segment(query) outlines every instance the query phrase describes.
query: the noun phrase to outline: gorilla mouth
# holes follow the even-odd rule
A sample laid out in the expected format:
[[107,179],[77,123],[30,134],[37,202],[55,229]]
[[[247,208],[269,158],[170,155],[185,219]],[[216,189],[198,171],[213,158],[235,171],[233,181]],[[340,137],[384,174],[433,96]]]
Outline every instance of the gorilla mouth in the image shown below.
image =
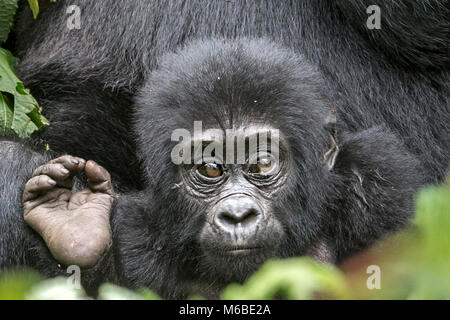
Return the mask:
[[264,248],[260,247],[247,247],[239,246],[241,247],[236,247],[230,248],[225,250],[226,253],[233,255],[245,255],[253,253],[256,251],[259,251]]

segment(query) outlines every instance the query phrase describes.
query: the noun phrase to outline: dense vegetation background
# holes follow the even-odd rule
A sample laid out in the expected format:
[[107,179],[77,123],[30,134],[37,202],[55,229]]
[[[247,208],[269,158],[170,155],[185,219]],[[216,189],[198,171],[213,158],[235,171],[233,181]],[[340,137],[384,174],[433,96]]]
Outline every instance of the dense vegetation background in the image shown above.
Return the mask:
[[[243,285],[233,284],[227,287],[222,294],[222,299],[269,299],[273,298],[298,299],[328,298],[339,299],[450,299],[450,184],[437,187],[430,187],[419,194],[416,203],[416,215],[411,227],[397,234],[389,236],[373,248],[356,256],[338,267],[319,263],[307,258],[299,258],[269,261]],[[49,123],[40,113],[40,108],[38,103],[15,75],[14,68],[17,61],[8,50],[0,48],[0,136],[16,136],[25,138]],[[30,269],[0,274],[0,299],[90,299],[82,288],[78,288],[72,278],[44,279]],[[104,284],[99,291],[98,299],[158,299],[157,295],[145,289],[132,291],[109,284]],[[5,43],[8,37],[18,5],[18,0],[0,0],[0,46]],[[39,8],[38,0],[28,0],[34,16],[38,16]]]

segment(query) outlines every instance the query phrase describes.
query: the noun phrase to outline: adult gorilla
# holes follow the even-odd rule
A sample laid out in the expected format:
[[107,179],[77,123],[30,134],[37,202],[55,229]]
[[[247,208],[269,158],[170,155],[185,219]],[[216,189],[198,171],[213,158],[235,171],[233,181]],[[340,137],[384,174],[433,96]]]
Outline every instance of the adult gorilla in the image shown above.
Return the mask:
[[[18,69],[27,86],[45,107],[45,114],[53,123],[36,138],[50,144],[53,153],[42,155],[35,147],[17,142],[3,142],[1,198],[2,237],[0,241],[1,266],[30,265],[49,275],[64,273],[46,247],[63,263],[76,263],[91,268],[83,273],[85,285],[93,286],[104,280],[116,281],[129,287],[148,286],[167,297],[180,297],[210,287],[212,297],[228,281],[242,281],[268,257],[309,254],[321,260],[340,260],[371,243],[384,234],[405,224],[412,209],[412,194],[421,185],[423,172],[426,182],[441,182],[448,162],[449,138],[449,77],[445,20],[449,9],[440,0],[431,5],[381,2],[382,32],[365,30],[365,8],[360,1],[303,1],[281,2],[268,1],[188,1],[131,1],[106,5],[99,1],[79,1],[82,22],[80,31],[66,29],[66,6],[60,2],[46,8],[35,23],[23,10],[18,27],[18,54],[22,59]],[[176,128],[191,128],[194,120],[203,120],[209,127],[232,128],[229,115],[248,120],[239,126],[260,128],[261,124],[280,129],[285,138],[286,162],[277,173],[283,183],[265,196],[256,185],[243,193],[241,184],[232,184],[239,194],[247,196],[234,202],[223,202],[229,194],[223,193],[215,198],[227,212],[190,195],[206,188],[189,182],[189,174],[184,174],[168,159],[170,131]],[[67,204],[71,177],[82,170],[86,173],[89,188],[81,192],[76,206],[68,207],[82,217],[91,213],[99,218],[57,223],[48,231],[45,215],[64,206],[45,206],[50,202]],[[243,36],[253,38],[266,37],[294,52],[287,51],[270,42],[236,41],[196,43],[177,55],[160,59],[164,54],[196,38],[225,37],[234,40]],[[95,163],[72,157],[56,158],[63,152],[96,161],[109,171],[121,196],[112,210],[113,194],[107,172]],[[219,220],[236,225],[245,221],[263,221],[261,225],[252,223],[241,233],[214,224],[214,217],[228,217]],[[207,164],[190,172],[207,173],[207,178],[224,177],[224,168]],[[66,248],[73,238],[60,230],[62,225],[69,226],[83,246],[75,254]],[[20,207],[23,186],[34,171],[24,195],[26,220],[42,235],[44,241],[24,224]],[[136,131],[140,149],[136,153],[130,121],[133,109],[138,109]],[[325,77],[324,83],[301,57],[318,64]],[[107,250],[109,237],[107,216],[112,211],[112,248]],[[435,25],[411,17],[412,11],[431,18]],[[337,125],[329,129],[329,113],[337,110]],[[398,48],[394,42],[412,35],[411,39]],[[233,252],[222,256],[210,254],[228,248]],[[245,170],[231,170],[240,182]],[[84,230],[100,229],[92,239]],[[217,86],[210,77],[216,74],[221,70]],[[249,242],[237,244],[231,240],[243,237]],[[147,178],[141,172],[137,155],[141,159]],[[255,231],[263,225],[266,237]],[[257,101],[258,108],[250,106],[250,101]],[[230,105],[234,98],[242,103]],[[323,95],[329,91],[331,100]]]

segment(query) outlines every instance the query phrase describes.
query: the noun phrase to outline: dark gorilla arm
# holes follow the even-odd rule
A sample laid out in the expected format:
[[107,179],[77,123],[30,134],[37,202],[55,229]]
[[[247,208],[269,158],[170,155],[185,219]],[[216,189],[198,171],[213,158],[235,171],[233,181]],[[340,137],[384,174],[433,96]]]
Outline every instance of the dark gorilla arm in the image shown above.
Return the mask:
[[22,195],[25,184],[36,167],[48,160],[45,154],[37,152],[38,149],[33,146],[28,146],[23,143],[14,141],[0,140],[0,202],[1,206],[0,211],[1,230],[0,245],[0,269],[16,265],[35,265],[42,258],[40,249],[45,248],[45,245],[38,235],[33,232],[24,222],[22,213]]
[[326,201],[330,203],[324,229],[326,238],[332,239],[331,251],[336,253],[335,260],[339,262],[354,253],[369,246],[382,237],[407,225],[414,210],[414,196],[417,191],[424,183],[425,179],[420,170],[420,162],[406,148],[402,142],[385,128],[377,127],[354,134],[344,134],[340,136],[339,150],[335,165],[331,172],[330,181],[333,191],[328,194],[333,196]]
[[75,155],[82,158],[96,161],[101,165],[108,168],[118,191],[142,189],[143,181],[140,174],[140,166],[136,156],[135,143],[132,136],[131,128],[131,108],[133,104],[129,94],[120,90],[105,89],[101,83],[94,81],[86,81],[78,71],[68,69],[69,75],[64,73],[55,65],[43,66],[45,69],[38,68],[32,63],[25,61],[19,67],[19,71],[28,87],[42,106],[45,115],[52,124],[32,136],[31,140],[47,144],[55,157],[65,154]]
[[[1,140],[0,145],[0,203],[2,204],[0,214],[1,227],[0,248],[0,270],[23,266],[33,267],[47,277],[67,276],[66,269],[68,265],[75,264],[82,268],[82,282],[89,291],[105,281],[113,281],[115,277],[111,270],[111,253],[107,251],[100,255],[96,249],[99,245],[95,232],[108,236],[110,207],[101,199],[103,189],[109,185],[90,183],[86,184],[86,179],[74,175],[83,171],[85,163],[82,159],[66,156],[52,160],[55,155],[50,152],[42,152],[43,147],[30,141],[24,142]],[[73,183],[74,190],[86,190],[72,195],[70,199],[64,199],[64,189],[68,197]],[[102,225],[94,215],[104,215],[107,220]],[[85,203],[84,214],[75,208],[82,205],[81,201]],[[98,169],[90,163],[94,175],[99,176]],[[57,208],[66,208],[73,211],[65,213],[59,212]],[[91,195],[87,194],[88,187],[95,192]],[[54,178],[58,185],[47,183]],[[96,206],[102,212],[95,213]],[[109,246],[109,239],[104,240]],[[66,166],[69,170],[64,172]]]

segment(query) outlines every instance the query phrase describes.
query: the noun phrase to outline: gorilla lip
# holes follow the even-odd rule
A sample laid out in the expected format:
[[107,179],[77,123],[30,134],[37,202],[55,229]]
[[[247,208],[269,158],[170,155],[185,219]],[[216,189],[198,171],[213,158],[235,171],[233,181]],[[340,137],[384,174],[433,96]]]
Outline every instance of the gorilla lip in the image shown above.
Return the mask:
[[261,247],[233,247],[235,248],[230,248],[225,250],[226,252],[234,254],[246,253],[250,253],[250,252],[262,249]]

